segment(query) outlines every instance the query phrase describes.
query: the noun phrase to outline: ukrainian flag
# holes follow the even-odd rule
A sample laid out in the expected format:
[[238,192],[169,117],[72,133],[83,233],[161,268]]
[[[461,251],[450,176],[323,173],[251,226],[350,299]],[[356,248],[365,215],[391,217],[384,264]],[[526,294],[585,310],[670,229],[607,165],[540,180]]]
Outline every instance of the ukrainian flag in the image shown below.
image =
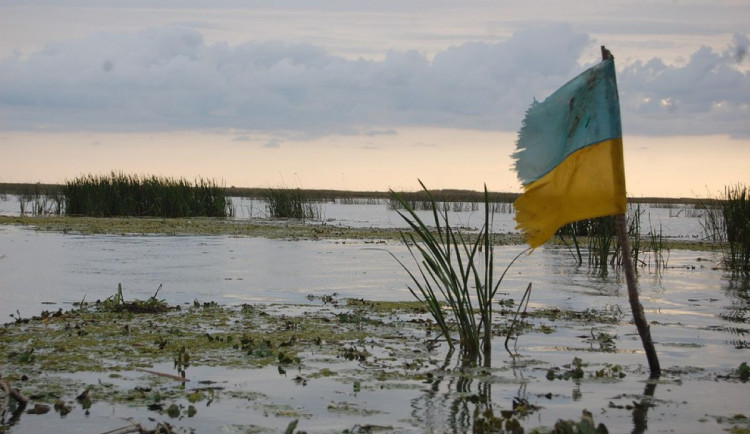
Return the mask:
[[612,56],[585,71],[564,85],[541,103],[534,101],[528,110],[518,137],[517,148],[513,155],[518,176],[524,186],[524,193],[515,203],[517,227],[532,247],[538,247],[548,240],[563,225],[583,219],[626,213],[626,196],[622,144],[622,132],[614,60]]

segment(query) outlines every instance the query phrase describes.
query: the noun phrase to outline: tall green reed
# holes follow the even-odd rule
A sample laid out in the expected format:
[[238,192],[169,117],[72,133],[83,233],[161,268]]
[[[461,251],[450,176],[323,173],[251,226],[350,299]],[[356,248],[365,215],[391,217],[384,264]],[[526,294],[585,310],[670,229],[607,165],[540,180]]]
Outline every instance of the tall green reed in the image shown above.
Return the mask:
[[726,186],[722,198],[702,201],[699,205],[703,212],[703,219],[701,225],[706,240],[721,244],[724,266],[733,272],[750,273],[750,200],[748,193],[747,186],[740,184],[733,186]]
[[617,235],[614,216],[609,216],[582,220],[568,224],[559,229],[557,233],[562,239],[566,235],[571,235],[576,251],[576,258],[579,264],[583,264],[583,257],[580,243],[583,239],[587,244],[586,248],[588,265],[597,270],[603,275],[607,275],[608,264],[613,264],[618,253],[619,245],[617,241]]
[[61,190],[58,186],[54,185],[35,183],[37,184],[27,184],[21,185],[17,196],[20,210],[20,215],[23,216],[29,214],[36,216],[43,215],[60,215],[63,211],[64,200]]
[[84,175],[69,181],[63,186],[66,213],[70,215],[81,215],[102,217],[121,216],[194,217],[227,217],[233,214],[232,201],[226,197],[225,188],[214,181],[198,178],[193,184],[186,180],[165,177],[133,175],[113,172],[108,175]]
[[[567,246],[566,236],[571,236],[575,250],[574,255],[579,264],[583,263],[584,252],[589,266],[597,271],[603,276],[607,275],[609,267],[621,266],[623,260],[621,247],[618,240],[614,216],[582,220],[564,226],[556,233]],[[649,224],[652,229],[643,238],[641,222],[645,213],[640,203],[636,203],[628,212],[628,238],[631,247],[630,251],[633,263],[649,267],[654,266],[654,270],[658,271],[667,267],[669,250],[661,225],[657,231],[653,226],[649,217]]]
[[725,198],[721,206],[728,245],[728,254],[725,254],[725,262],[728,268],[733,271],[746,273],[750,271],[750,197],[748,197],[748,191],[746,186],[739,184],[725,188]]
[[419,181],[430,202],[435,226],[432,230],[402,196],[392,191],[392,196],[400,205],[399,214],[411,228],[411,232],[401,232],[401,238],[418,267],[415,273],[399,259],[393,256],[409,275],[413,284],[407,286],[412,295],[418,300],[424,303],[451,348],[454,348],[453,332],[457,333],[459,346],[465,359],[476,362],[483,357],[489,357],[492,338],[492,303],[502,279],[510,267],[521,254],[514,258],[499,278],[494,277],[494,249],[491,230],[492,222],[489,196],[485,186],[485,222],[477,234],[465,235],[451,226],[447,211],[439,207],[425,185]]
[[305,219],[320,220],[322,212],[320,204],[314,200],[303,190],[299,188],[293,188],[281,187],[266,190],[262,196],[270,216],[276,218],[286,218]]
[[649,215],[649,223],[651,227],[647,235],[647,240],[650,254],[648,262],[650,268],[653,262],[654,270],[658,273],[662,270],[667,268],[669,250],[663,232],[661,224],[660,223],[658,232],[656,231],[651,223]]

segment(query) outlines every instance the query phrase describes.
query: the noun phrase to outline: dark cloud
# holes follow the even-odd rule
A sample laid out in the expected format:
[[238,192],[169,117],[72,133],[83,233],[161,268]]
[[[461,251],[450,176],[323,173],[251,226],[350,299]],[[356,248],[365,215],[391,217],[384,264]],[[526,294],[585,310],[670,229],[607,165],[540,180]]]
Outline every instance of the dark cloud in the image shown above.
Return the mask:
[[[337,132],[372,134],[401,126],[434,126],[516,131],[532,98],[542,99],[583,69],[578,62],[584,52],[595,49],[590,38],[562,23],[524,28],[502,43],[473,42],[447,48],[430,59],[416,51],[390,52],[381,60],[350,59],[332,55],[318,46],[275,42],[250,42],[236,46],[220,43],[208,44],[197,31],[177,27],[155,28],[136,33],[97,34],[87,38],[55,44],[25,58],[11,57],[0,61],[0,128],[11,129],[106,130],[128,131],[223,128],[318,135]],[[746,136],[750,80],[742,68],[749,40],[738,34],[723,53],[702,47],[683,65],[673,67],[656,58],[623,66],[619,79],[625,128],[629,133],[658,134],[700,134],[723,133]]]

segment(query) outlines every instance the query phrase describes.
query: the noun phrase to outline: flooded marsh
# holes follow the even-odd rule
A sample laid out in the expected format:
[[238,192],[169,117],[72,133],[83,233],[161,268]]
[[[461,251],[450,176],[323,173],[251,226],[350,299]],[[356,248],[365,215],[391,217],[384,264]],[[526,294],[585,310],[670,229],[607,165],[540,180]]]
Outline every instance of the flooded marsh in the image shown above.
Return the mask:
[[[522,428],[527,432],[547,432],[562,419],[569,427],[603,423],[610,432],[750,432],[749,385],[741,365],[750,361],[748,342],[749,281],[718,268],[720,253],[702,248],[699,219],[660,208],[651,210],[670,240],[681,243],[669,250],[666,267],[656,269],[645,262],[637,271],[641,297],[664,372],[660,380],[649,380],[645,356],[630,314],[624,280],[617,269],[604,275],[576,262],[568,247],[551,245],[520,258],[503,281],[495,305],[492,355],[486,366],[469,366],[448,349],[430,318],[407,291],[408,277],[388,252],[408,262],[407,249],[391,235],[400,225],[384,204],[324,206],[325,224],[269,221],[257,216],[195,223],[206,228],[251,224],[281,233],[297,226],[307,231],[283,237],[257,232],[129,230],[116,220],[93,220],[87,224],[110,229],[82,230],[87,221],[63,218],[42,232],[8,213],[0,230],[0,293],[2,378],[31,400],[20,412],[12,403],[6,408],[0,432],[107,432],[137,424],[148,430],[167,427],[174,432],[282,432],[296,422],[296,430],[307,432],[498,432]],[[116,294],[121,283],[123,301],[147,300],[154,296],[171,307],[164,312],[138,313],[108,309],[106,301]],[[526,316],[512,330],[508,353],[503,345],[527,283],[534,283]],[[495,247],[496,266],[502,268],[525,247],[508,240]],[[512,215],[498,214],[495,230],[513,240]],[[469,230],[476,223],[470,211],[455,216]],[[179,222],[153,220],[155,227]]]

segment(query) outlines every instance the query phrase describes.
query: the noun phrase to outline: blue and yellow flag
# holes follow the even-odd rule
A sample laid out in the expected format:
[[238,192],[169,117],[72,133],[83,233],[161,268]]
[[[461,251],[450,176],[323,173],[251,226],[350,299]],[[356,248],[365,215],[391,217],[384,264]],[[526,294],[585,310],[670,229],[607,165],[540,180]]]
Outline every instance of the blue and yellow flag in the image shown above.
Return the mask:
[[524,186],[524,193],[515,203],[517,227],[532,247],[537,247],[547,241],[563,225],[583,219],[626,213],[626,196],[622,144],[622,134],[614,58],[610,57],[568,82],[541,103],[534,101],[528,110],[518,137],[517,148],[513,155],[518,176]]

